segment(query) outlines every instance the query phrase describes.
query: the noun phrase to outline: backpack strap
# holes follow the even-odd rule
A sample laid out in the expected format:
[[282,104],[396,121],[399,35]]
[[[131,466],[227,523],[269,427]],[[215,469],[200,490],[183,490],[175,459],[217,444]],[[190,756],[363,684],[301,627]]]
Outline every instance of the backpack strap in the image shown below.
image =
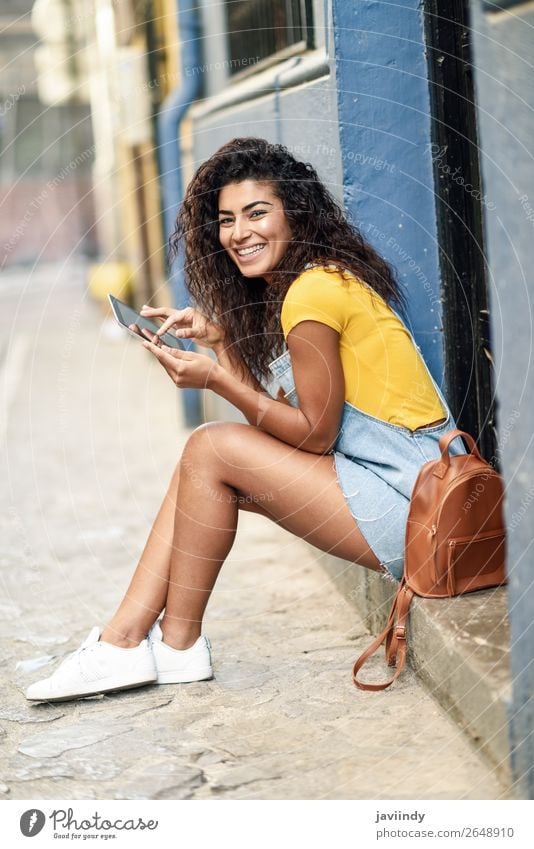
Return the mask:
[[[405,665],[407,646],[407,621],[410,605],[414,595],[413,591],[407,586],[405,577],[403,576],[395,596],[386,625],[384,629],[358,659],[353,666],[353,683],[360,689],[370,691],[378,691],[386,689],[399,677]],[[388,682],[374,684],[361,682],[357,678],[357,674],[366,662],[378,649],[385,642],[386,663],[392,667],[396,667],[395,674]]]

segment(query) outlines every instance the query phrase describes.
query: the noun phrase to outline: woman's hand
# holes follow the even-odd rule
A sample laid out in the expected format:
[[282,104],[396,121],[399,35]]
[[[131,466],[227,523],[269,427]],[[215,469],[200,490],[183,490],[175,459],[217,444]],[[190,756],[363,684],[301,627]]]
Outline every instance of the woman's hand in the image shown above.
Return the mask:
[[214,387],[217,378],[221,370],[221,366],[210,357],[202,354],[177,349],[143,340],[143,345],[153,353],[163,366],[175,385],[180,388],[210,389]]
[[145,305],[140,312],[141,316],[148,318],[159,318],[163,320],[162,325],[158,328],[157,337],[173,328],[176,336],[183,339],[193,339],[198,345],[212,349],[224,343],[224,333],[221,327],[210,320],[199,311],[191,307],[180,310],[169,308],[152,308]]

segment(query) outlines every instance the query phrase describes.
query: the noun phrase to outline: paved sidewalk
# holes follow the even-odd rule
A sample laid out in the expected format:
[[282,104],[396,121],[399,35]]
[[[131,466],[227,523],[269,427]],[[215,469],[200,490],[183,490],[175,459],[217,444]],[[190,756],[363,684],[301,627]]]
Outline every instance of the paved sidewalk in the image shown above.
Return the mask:
[[27,684],[50,673],[56,660],[77,647],[94,624],[104,623],[116,606],[139,555],[186,437],[171,381],[137,341],[105,332],[98,308],[85,297],[83,267],[4,275],[0,283],[0,460],[3,485],[0,498],[1,660],[7,686],[0,710],[0,792],[12,799],[202,799],[395,799],[502,798],[503,789],[448,718],[408,671],[392,690],[377,694],[357,692],[350,681],[351,663],[370,641],[364,627],[312,558],[303,543],[259,516],[243,515],[231,558],[225,563],[208,608],[205,630],[213,642],[215,677],[211,682],[151,687],[77,702],[34,706],[22,696]]

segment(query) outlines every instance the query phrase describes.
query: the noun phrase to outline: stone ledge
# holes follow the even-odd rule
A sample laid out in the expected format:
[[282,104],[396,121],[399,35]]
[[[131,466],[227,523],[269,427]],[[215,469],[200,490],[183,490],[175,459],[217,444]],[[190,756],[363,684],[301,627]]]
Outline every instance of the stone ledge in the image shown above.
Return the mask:
[[[431,693],[468,736],[478,751],[484,755],[503,782],[510,786],[508,719],[511,686],[507,600],[505,588],[495,588],[444,600],[433,600],[416,597],[412,603],[409,626],[409,661]],[[320,564],[343,595],[356,609],[373,635],[384,629],[397,585],[395,580],[358,566],[309,546]],[[388,671],[384,661],[384,647],[376,654],[378,667],[369,662],[364,670],[364,680],[383,680],[373,675],[377,668]]]

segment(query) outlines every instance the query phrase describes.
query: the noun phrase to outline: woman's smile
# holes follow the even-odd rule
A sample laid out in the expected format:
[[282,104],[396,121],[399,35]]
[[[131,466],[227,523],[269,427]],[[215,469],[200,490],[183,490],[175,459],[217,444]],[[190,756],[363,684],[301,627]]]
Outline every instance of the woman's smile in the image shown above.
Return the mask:
[[237,248],[236,252],[241,259],[243,260],[247,259],[248,260],[255,258],[265,247],[265,243],[262,243],[243,248]]

